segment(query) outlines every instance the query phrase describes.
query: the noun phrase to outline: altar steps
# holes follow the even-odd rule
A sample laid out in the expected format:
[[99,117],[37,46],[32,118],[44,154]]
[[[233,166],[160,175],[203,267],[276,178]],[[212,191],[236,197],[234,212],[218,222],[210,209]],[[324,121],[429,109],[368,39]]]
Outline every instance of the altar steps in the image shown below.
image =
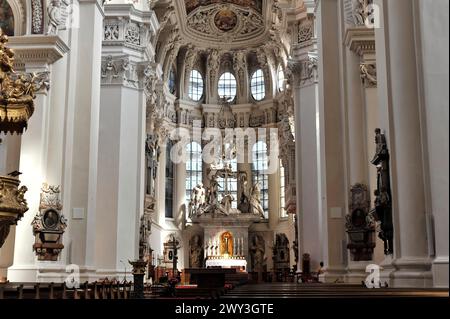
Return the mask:
[[227,292],[222,298],[230,299],[241,298],[341,298],[394,297],[398,298],[405,297],[444,297],[448,298],[449,294],[448,289],[435,289],[405,288],[391,288],[369,289],[361,285],[337,284],[304,284],[282,283],[275,283],[273,284],[260,284],[254,285],[252,284],[241,286]]

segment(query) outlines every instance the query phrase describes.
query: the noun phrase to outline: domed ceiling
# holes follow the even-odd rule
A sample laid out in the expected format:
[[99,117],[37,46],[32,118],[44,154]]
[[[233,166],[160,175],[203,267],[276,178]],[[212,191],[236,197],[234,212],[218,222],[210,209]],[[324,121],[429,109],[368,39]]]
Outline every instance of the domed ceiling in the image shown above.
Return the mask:
[[187,0],[183,1],[175,1],[175,3],[180,30],[180,35],[191,43],[198,45],[209,46],[213,45],[231,48],[258,42],[262,42],[271,26],[270,19],[266,22],[267,11],[271,8],[267,4],[271,3],[271,0]]

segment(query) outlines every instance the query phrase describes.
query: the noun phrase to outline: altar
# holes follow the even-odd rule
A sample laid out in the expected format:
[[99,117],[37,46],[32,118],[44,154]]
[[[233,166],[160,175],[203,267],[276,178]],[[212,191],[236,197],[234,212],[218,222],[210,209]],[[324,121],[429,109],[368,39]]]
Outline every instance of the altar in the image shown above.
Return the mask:
[[219,257],[217,258],[208,258],[206,261],[206,268],[226,268],[224,269],[234,268],[239,269],[245,271],[247,270],[247,262],[245,258],[246,257],[232,258]]
[[[261,203],[259,182],[249,187],[247,173],[243,171],[237,171],[233,169],[225,154],[234,152],[230,150],[224,151],[223,161],[208,168],[208,187],[206,188],[201,183],[194,188],[189,206],[189,217],[192,224],[203,230],[203,235],[198,230],[191,241],[190,254],[190,266],[194,268],[221,269],[234,269],[247,272],[251,267],[251,252],[256,252],[265,248],[255,248],[254,244],[250,247],[249,229],[253,224],[258,223],[264,220],[264,213]],[[239,180],[239,188],[237,196],[232,193],[232,180]]]

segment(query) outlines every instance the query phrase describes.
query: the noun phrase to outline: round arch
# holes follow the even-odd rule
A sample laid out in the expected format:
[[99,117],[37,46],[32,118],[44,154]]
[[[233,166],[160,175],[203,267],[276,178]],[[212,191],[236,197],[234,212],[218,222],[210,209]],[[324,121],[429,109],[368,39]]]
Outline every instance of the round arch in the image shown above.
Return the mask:
[[20,36],[25,34],[26,28],[26,12],[24,4],[22,0],[1,0],[1,2],[6,1],[11,8],[14,18],[14,36]]

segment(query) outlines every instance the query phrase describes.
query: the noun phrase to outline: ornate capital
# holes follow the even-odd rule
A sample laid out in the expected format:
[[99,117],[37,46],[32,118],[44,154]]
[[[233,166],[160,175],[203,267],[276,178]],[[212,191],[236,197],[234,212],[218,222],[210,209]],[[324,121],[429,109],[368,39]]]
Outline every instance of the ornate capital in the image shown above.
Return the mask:
[[315,83],[317,81],[317,77],[318,59],[316,55],[309,55],[307,58],[299,61],[292,61],[292,60],[288,62],[287,71],[287,75],[290,82],[295,85],[302,87],[308,86]]

